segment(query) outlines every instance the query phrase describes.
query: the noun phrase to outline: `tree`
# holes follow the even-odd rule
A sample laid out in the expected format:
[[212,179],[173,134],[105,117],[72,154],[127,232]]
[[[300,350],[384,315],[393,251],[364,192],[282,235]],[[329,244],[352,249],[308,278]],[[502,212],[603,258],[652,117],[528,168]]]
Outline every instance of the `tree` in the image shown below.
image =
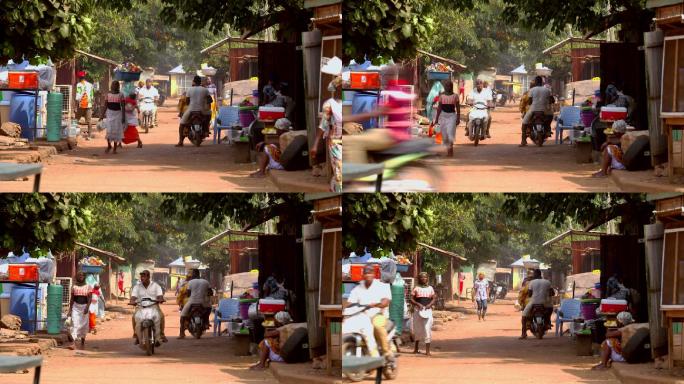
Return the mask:
[[585,230],[591,230],[613,219],[621,218],[622,232],[637,234],[643,230],[642,226],[650,222],[653,209],[653,204],[647,201],[644,194],[542,194],[507,194],[507,200],[503,207],[506,212],[512,215],[520,215],[527,220],[534,221],[543,221],[548,220],[557,227],[566,225],[568,216],[583,226]]
[[[95,27],[91,38],[83,48],[98,55],[120,62],[131,61],[143,67],[154,67],[161,72],[165,72],[182,63],[187,68],[198,68],[201,62],[207,59],[201,55],[201,49],[215,42],[216,36],[206,27],[200,30],[189,30],[167,22],[159,17],[163,7],[162,0],[132,0],[132,9],[126,12],[105,8],[98,8],[93,11],[93,16]],[[85,68],[96,75],[108,69],[96,61],[84,58]],[[224,29],[222,34],[227,35],[228,31]]]
[[430,203],[434,195],[429,194],[410,194],[345,194],[343,198],[344,213],[343,230],[343,247],[346,252],[355,251],[360,253],[366,246],[371,253],[380,248],[381,253],[412,251],[416,249],[417,243],[422,237],[427,236],[432,227],[434,213]]
[[648,31],[654,13],[645,7],[646,0],[610,0],[588,1],[540,0],[503,0],[506,4],[504,15],[505,22],[514,23],[520,22],[527,27],[540,30],[550,26],[553,32],[560,34],[568,24],[590,36],[598,34],[614,26],[621,25],[623,33],[623,40],[636,42],[641,41],[644,31]]
[[[372,59],[378,57],[399,60],[416,57],[416,48],[434,32],[432,12],[437,2],[433,0],[396,0],[392,1],[376,0],[348,0],[343,2],[344,55],[346,60],[353,59],[363,63],[365,57]],[[459,0],[458,3],[470,3],[470,0]]]
[[246,194],[231,193],[229,194],[168,194],[161,206],[162,213],[170,215],[177,215],[185,220],[201,221],[207,219],[212,226],[217,227],[225,225],[226,218],[230,218],[233,223],[241,225],[243,230],[248,230],[274,218],[279,218],[279,233],[296,234],[301,233],[301,225],[308,222],[312,206],[310,202],[304,201],[304,194],[288,194],[268,193]]
[[73,249],[75,240],[88,229],[92,220],[92,212],[89,206],[92,195],[78,194],[30,194],[0,194],[0,248],[8,249],[17,252],[24,246],[28,250],[40,249],[43,253],[49,249],[55,251],[63,251]]
[[297,41],[300,37],[301,32],[307,31],[311,16],[311,12],[303,7],[304,0],[244,0],[236,1],[214,0],[163,0],[164,5],[161,14],[162,18],[166,21],[196,30],[201,30],[207,26],[211,32],[217,33],[223,30],[226,24],[241,31],[244,37],[249,37],[278,24],[279,40],[288,41]]

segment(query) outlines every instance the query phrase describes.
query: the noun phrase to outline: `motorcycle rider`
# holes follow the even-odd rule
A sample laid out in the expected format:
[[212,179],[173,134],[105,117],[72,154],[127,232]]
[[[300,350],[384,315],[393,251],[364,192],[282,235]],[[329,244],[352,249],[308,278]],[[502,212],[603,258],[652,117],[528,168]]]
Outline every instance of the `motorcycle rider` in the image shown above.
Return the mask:
[[[130,305],[135,305],[140,300],[147,298],[159,302],[152,307],[156,310],[160,320],[159,325],[159,329],[156,330],[160,336],[160,339],[164,342],[169,342],[164,333],[165,323],[164,315],[160,308],[159,303],[164,302],[163,293],[161,287],[150,279],[150,270],[144,270],[140,272],[140,280],[131,291],[131,296],[129,302]],[[136,330],[136,323],[135,319],[138,312],[141,308],[137,305],[132,318],[133,332],[134,330],[135,345],[139,344],[139,341]]]
[[[484,103],[488,108],[492,106],[493,101],[493,97],[492,93],[489,89],[484,87],[484,83],[482,79],[477,79],[475,83],[475,88],[471,93],[468,98],[468,105],[474,105],[478,103]],[[491,117],[487,109],[487,115],[485,119],[486,129],[486,137],[491,138],[489,131],[490,126],[491,122]],[[471,129],[472,123],[472,119],[469,118],[467,128],[465,131],[465,136],[468,136]],[[471,112],[474,110],[473,108]]]
[[156,127],[158,126],[157,113],[157,105],[159,98],[159,93],[157,89],[152,85],[152,79],[148,78],[145,82],[145,86],[139,89],[137,93],[138,95],[138,100],[139,104],[145,104],[144,99],[150,98],[154,101],[151,106],[152,110],[153,122],[153,126]]
[[524,339],[527,338],[527,322],[531,314],[532,307],[535,305],[544,305],[545,309],[545,321],[548,327],[551,323],[550,320],[553,307],[551,300],[551,297],[555,296],[555,292],[552,287],[550,281],[543,278],[542,273],[540,269],[535,269],[532,279],[528,285],[528,295],[531,299],[522,312],[522,318],[521,322],[522,326],[522,334],[520,339]]
[[189,298],[183,307],[181,312],[180,327],[180,334],[178,339],[182,339],[185,338],[185,323],[189,315],[192,305],[201,305],[204,307],[203,320],[207,328],[209,324],[209,315],[211,311],[211,306],[208,299],[211,292],[210,284],[207,280],[200,278],[200,274],[198,269],[194,269],[192,272],[192,279],[187,284],[187,290],[189,293]]
[[[366,342],[371,356],[377,357],[379,354],[377,346],[379,342],[383,356],[391,356],[391,353],[386,326],[389,316],[388,309],[391,298],[390,286],[382,281],[375,279],[375,268],[371,265],[365,265],[363,272],[364,280],[355,287],[351,292],[348,300],[348,304],[357,304],[370,307],[366,312],[370,318],[372,323],[374,337],[366,337]],[[371,334],[368,331],[366,335]]]
[[531,123],[531,119],[534,112],[544,112],[546,117],[545,122],[545,127],[548,136],[550,133],[550,125],[553,118],[553,111],[551,106],[555,100],[552,95],[551,90],[543,84],[543,79],[541,76],[537,76],[534,83],[534,87],[530,89],[528,103],[530,107],[525,114],[523,118],[521,130],[522,133],[520,146],[523,147],[527,145],[527,126]]
[[182,115],[179,127],[179,141],[176,147],[182,147],[185,137],[184,132],[184,128],[189,122],[191,112],[201,112],[205,119],[204,123],[205,135],[208,135],[208,124],[211,114],[211,104],[212,100],[208,89],[201,86],[202,81],[200,76],[195,76],[193,80],[192,85],[186,92],[185,95],[189,100],[187,107]]

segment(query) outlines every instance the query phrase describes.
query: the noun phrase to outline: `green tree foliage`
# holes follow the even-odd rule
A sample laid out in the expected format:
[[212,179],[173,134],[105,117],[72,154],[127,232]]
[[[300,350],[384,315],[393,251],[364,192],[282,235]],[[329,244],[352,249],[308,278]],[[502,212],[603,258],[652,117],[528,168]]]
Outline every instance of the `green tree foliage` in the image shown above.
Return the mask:
[[28,251],[38,248],[45,252],[49,249],[55,251],[68,250],[73,249],[75,239],[88,230],[92,221],[92,215],[90,204],[92,196],[79,194],[0,194],[0,248],[9,249],[18,252],[24,246]]
[[381,249],[381,253],[410,251],[416,249],[419,239],[429,234],[432,227],[434,213],[431,204],[434,195],[428,194],[345,194],[343,200],[343,247],[346,252],[356,251],[361,252],[366,246],[371,252]]
[[653,204],[645,200],[645,195],[641,194],[540,194],[509,194],[503,208],[510,215],[520,215],[528,221],[543,221],[550,220],[555,226],[560,227],[565,226],[568,216],[587,229],[594,228],[612,219],[621,218],[622,230],[627,233],[639,233],[643,225],[649,222],[653,209]]
[[[438,2],[433,0],[345,0],[343,4],[344,55],[347,60],[352,59],[363,62],[364,56],[373,59],[380,57],[387,59],[391,58],[398,60],[415,57],[417,48],[434,32],[434,23],[432,12]],[[471,0],[458,0],[451,3],[470,4]]]
[[[187,68],[198,68],[201,62],[208,60],[199,52],[205,47],[215,42],[219,38],[206,27],[197,31],[189,30],[167,22],[159,16],[164,6],[161,0],[133,0],[131,8],[124,11],[106,8],[97,8],[93,13],[95,29],[87,44],[82,45],[85,50],[118,62],[131,61],[143,67],[154,67],[160,72],[165,72],[182,63]],[[86,68],[93,72],[99,73],[107,69],[101,63],[85,58]],[[225,28],[220,31],[222,37],[229,34]]]
[[544,29],[549,25],[555,33],[560,33],[565,30],[567,25],[571,25],[581,31],[595,34],[617,25],[621,25],[624,40],[640,39],[641,32],[648,31],[653,14],[651,10],[645,8],[646,0],[575,0],[571,1],[557,0],[504,0],[506,6],[504,17],[507,22],[515,23],[519,22],[528,27],[539,30]]
[[[483,262],[494,260],[501,266],[507,266],[523,255],[529,254],[534,258],[566,268],[569,263],[569,258],[552,249],[542,247],[543,242],[557,235],[558,229],[548,220],[530,220],[522,215],[511,215],[502,208],[507,202],[507,197],[501,194],[443,194],[436,197],[433,202],[435,217],[432,234],[426,241],[437,247],[454,252],[468,259],[466,263],[476,266]],[[431,251],[424,250],[424,268],[439,273],[446,272],[448,259]],[[570,222],[565,223],[569,226]]]
[[196,30],[201,30],[207,27],[214,33],[221,32],[226,24],[243,32],[243,36],[251,36],[277,24],[280,40],[297,41],[300,33],[307,30],[310,22],[311,12],[303,7],[304,0],[238,0],[234,1],[218,0],[163,0],[164,6],[161,15],[165,21],[178,24]]
[[543,50],[556,43],[558,39],[549,27],[532,30],[524,27],[519,23],[499,23],[505,10],[504,0],[491,0],[489,1],[476,1],[473,5],[473,9],[467,11],[451,8],[449,3],[443,3],[434,13],[436,33],[431,34],[421,45],[425,49],[441,56],[451,58],[467,66],[469,71],[478,72],[486,68],[495,67],[503,74],[524,63],[530,69],[536,63],[542,61],[554,68],[554,72],[564,74],[569,71],[569,64],[542,54]]
[[32,58],[36,56],[50,57],[57,59],[71,56],[78,43],[87,39],[94,27],[92,19],[89,15],[93,8],[94,0],[27,0],[25,1],[0,1],[0,8],[0,62],[5,62],[10,59]]

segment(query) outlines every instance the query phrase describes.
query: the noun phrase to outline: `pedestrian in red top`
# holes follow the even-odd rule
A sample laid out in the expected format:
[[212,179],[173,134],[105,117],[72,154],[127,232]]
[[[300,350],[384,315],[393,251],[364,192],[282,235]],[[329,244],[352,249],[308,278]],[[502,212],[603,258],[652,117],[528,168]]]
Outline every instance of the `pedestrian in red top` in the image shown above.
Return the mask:
[[136,94],[132,93],[125,100],[125,110],[127,126],[126,130],[124,132],[123,143],[128,144],[136,142],[138,143],[138,148],[144,147],[140,138],[139,133],[137,129],[138,120],[137,118],[139,111],[136,98],[137,98]]
[[459,79],[459,90],[460,102],[463,103],[465,102],[465,82],[463,79]]

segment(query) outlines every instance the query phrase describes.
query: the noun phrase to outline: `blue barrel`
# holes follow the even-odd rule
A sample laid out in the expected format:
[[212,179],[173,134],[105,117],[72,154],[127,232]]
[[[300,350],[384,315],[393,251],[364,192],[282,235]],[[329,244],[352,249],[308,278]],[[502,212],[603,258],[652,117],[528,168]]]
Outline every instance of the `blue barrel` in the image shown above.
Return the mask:
[[20,317],[22,322],[21,329],[35,334],[35,325],[34,321],[36,318],[35,300],[36,296],[35,286],[24,284],[15,284],[12,288],[10,299],[10,313]]
[[22,129],[21,136],[30,140],[34,140],[35,133],[33,129],[36,125],[35,93],[23,92],[15,92],[12,96],[10,104],[10,121],[20,125]]
[[[356,92],[353,97],[352,104],[352,115],[371,112],[377,108],[378,97],[377,93],[371,92]],[[377,119],[371,119],[361,123],[365,129],[377,128]]]

